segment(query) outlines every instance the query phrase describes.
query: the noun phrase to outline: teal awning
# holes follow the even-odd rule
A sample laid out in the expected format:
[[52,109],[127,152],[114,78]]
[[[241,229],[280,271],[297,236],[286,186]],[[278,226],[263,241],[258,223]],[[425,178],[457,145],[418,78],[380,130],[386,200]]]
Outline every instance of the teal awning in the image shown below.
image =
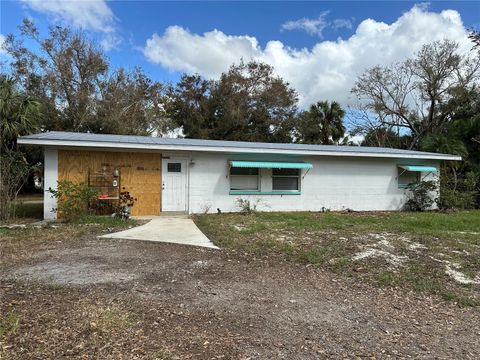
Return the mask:
[[439,170],[435,167],[429,166],[409,165],[399,165],[399,167],[405,170],[415,172],[436,172]]
[[276,168],[299,169],[309,169],[313,168],[313,165],[309,163],[293,162],[274,162],[240,161],[230,161],[230,165],[233,167],[248,168]]

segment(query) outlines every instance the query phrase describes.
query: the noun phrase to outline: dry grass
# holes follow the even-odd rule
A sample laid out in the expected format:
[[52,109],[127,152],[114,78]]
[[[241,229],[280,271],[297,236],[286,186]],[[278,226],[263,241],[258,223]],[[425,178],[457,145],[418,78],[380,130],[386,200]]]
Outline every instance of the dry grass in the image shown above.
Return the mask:
[[280,256],[292,261],[323,267],[340,274],[383,286],[393,286],[438,295],[466,306],[480,306],[480,211],[472,211],[452,214],[431,213],[259,213],[249,216],[237,214],[211,215],[200,216],[195,220],[199,226],[215,244],[234,252],[246,253],[258,257]]

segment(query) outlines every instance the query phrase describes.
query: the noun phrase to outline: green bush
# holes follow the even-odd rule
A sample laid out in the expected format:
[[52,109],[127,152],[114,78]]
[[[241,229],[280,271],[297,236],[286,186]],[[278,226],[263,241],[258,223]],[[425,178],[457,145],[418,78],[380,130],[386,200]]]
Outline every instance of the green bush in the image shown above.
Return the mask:
[[405,210],[410,211],[424,211],[430,208],[435,204],[436,200],[434,194],[437,190],[437,184],[433,181],[422,181],[416,184],[409,185],[408,199],[404,206]]
[[88,214],[91,204],[96,201],[97,190],[88,186],[87,184],[83,183],[77,184],[67,180],[58,181],[58,183],[56,191],[50,188],[49,191],[57,200],[57,208],[52,210],[57,212],[59,216],[69,221],[75,220]]
[[466,173],[464,177],[460,177],[455,179],[453,175],[444,171],[441,176],[441,181],[439,203],[439,207],[442,209],[453,209],[466,210],[475,208],[476,204],[476,199],[478,195],[478,186],[479,182],[477,173],[471,172]]

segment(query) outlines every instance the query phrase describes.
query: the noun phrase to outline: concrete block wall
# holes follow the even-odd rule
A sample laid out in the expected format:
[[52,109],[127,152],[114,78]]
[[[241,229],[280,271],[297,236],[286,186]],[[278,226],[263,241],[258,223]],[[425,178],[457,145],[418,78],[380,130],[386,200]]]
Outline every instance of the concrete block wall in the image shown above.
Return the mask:
[[[333,211],[347,209],[362,211],[401,210],[406,200],[406,190],[398,187],[398,164],[418,164],[439,166],[438,162],[413,160],[351,157],[306,157],[293,159],[285,157],[283,161],[301,161],[313,163],[313,168],[305,175],[306,170],[302,170],[301,195],[229,195],[230,186],[228,161],[233,159],[240,160],[240,156],[214,153],[192,153],[191,156],[194,161],[194,165],[190,167],[189,213],[215,212],[218,208],[225,212],[239,211],[236,202],[238,198],[249,199],[253,201],[260,199],[259,209],[263,211],[319,211],[325,208]],[[271,169],[261,169],[261,191],[271,191]],[[438,176],[432,174],[427,177],[432,180]],[[259,154],[257,160],[262,161],[262,155]]]
[[[260,199],[258,209],[262,211],[320,211],[324,208],[334,211],[349,209],[360,211],[386,211],[401,210],[406,200],[406,190],[398,187],[398,164],[435,166],[439,168],[439,161],[382,158],[307,156],[303,157],[281,156],[272,157],[264,154],[229,154],[205,152],[177,152],[171,151],[163,155],[173,157],[177,156],[189,160],[188,207],[190,213],[216,212],[218,207],[223,212],[234,212],[239,210],[236,202],[239,198],[248,199],[255,202]],[[301,188],[301,195],[230,195],[229,160],[284,161],[300,161],[312,163],[314,167],[307,172],[302,169]],[[56,201],[48,192],[49,187],[56,189],[58,177],[58,149],[51,147],[45,147],[44,200],[44,219],[56,219],[56,214],[51,210],[57,206]],[[271,169],[261,169],[261,191],[272,191]],[[421,174],[424,180],[438,180],[438,174]]]

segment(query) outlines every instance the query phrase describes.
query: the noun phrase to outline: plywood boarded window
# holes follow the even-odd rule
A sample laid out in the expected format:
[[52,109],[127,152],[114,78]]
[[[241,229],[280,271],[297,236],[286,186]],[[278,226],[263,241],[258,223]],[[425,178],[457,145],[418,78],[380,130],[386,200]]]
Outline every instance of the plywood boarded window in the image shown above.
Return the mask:
[[155,153],[125,152],[87,151],[75,150],[59,150],[58,170],[59,174],[59,180],[69,180],[78,183],[83,182],[87,182],[88,169],[96,169],[100,170],[105,167],[112,169],[119,168],[122,177],[121,187],[128,191],[137,201],[132,209],[132,215],[159,215],[161,207],[161,154]]

